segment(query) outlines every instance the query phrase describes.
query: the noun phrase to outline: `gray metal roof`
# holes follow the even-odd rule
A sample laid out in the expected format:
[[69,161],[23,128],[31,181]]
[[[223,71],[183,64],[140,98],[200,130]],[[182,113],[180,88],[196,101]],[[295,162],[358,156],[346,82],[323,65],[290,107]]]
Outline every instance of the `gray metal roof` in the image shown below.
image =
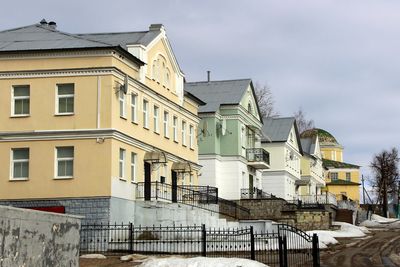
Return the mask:
[[64,49],[94,48],[117,47],[121,47],[125,49],[127,44],[139,44],[148,45],[160,32],[160,30],[152,30],[145,32],[106,33],[96,34],[72,34],[59,31],[45,23],[43,24],[39,23],[23,27],[0,31],[0,51],[20,51],[41,50]]
[[309,137],[311,138],[302,138],[300,139],[302,148],[304,152],[310,155],[313,155],[315,151],[315,147],[316,143],[315,144],[316,138],[314,137],[315,138]]
[[270,142],[268,141],[277,142],[285,142],[288,140],[290,131],[293,126],[295,122],[295,118],[293,117],[289,117],[285,118],[270,118],[264,119],[262,130],[267,137],[261,141],[265,141]]
[[251,83],[251,79],[242,79],[238,80],[233,80],[202,82],[193,82],[185,83],[185,90],[192,94],[207,104],[199,108],[199,113],[214,112],[218,110],[221,105],[234,104],[239,104],[244,94]]

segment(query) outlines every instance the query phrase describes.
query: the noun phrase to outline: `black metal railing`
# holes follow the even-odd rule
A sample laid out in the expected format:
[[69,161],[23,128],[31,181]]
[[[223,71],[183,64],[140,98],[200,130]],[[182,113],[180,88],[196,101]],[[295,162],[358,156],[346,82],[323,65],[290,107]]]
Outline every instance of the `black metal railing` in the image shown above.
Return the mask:
[[310,236],[298,229],[289,225],[279,224],[276,231],[256,233],[252,226],[239,229],[206,229],[205,225],[197,226],[181,226],[163,227],[159,226],[147,227],[136,227],[131,223],[126,224],[102,225],[82,225],[81,229],[80,248],[80,254],[96,253],[121,255],[127,253],[158,254],[179,254],[189,256],[220,257],[227,257],[246,258],[259,261],[271,266],[311,266],[315,267],[319,266],[319,248],[317,235]]
[[196,207],[225,215],[236,219],[249,218],[250,210],[241,206],[235,202],[218,197],[218,189],[214,187],[204,186],[192,186],[186,185],[176,186],[176,190],[172,185],[155,181],[157,182],[151,182],[150,187],[150,196],[145,197],[145,183],[141,182],[137,183],[136,198],[138,200],[142,199],[157,200],[184,204]]
[[253,189],[247,188],[242,188],[241,191],[241,199],[272,199],[277,197],[272,194],[268,193],[267,193],[260,189],[256,188],[251,188]]
[[286,200],[285,209],[286,210],[294,210],[295,208],[300,209],[324,209],[325,207],[325,205],[320,203],[310,202],[304,202],[301,200]]
[[269,152],[265,150],[262,148],[248,148],[250,149],[246,149],[246,159],[250,162],[263,162],[267,164],[268,165],[270,165],[270,157]]

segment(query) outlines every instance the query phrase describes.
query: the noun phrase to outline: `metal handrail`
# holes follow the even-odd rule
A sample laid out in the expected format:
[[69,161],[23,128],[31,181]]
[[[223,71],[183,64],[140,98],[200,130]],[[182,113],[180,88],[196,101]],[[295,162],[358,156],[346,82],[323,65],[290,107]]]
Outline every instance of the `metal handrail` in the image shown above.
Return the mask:
[[265,192],[262,190],[254,187],[253,189],[247,188],[242,188],[241,191],[241,199],[269,199],[276,198],[276,196],[270,193]]

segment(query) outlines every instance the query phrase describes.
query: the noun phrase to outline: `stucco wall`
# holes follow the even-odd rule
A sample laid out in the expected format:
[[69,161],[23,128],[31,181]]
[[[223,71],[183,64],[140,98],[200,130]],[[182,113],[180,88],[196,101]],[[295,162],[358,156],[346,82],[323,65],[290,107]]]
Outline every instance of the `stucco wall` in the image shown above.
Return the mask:
[[79,266],[79,241],[80,219],[77,217],[44,212],[35,211],[4,206],[0,206],[0,265],[5,267],[18,266]]

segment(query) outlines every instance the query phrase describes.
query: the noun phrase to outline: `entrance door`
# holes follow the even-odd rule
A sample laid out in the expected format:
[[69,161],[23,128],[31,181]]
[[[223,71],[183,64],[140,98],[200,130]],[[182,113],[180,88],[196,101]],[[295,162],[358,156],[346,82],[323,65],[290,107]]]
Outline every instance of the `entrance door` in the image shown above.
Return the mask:
[[177,177],[177,172],[173,171],[171,171],[172,187],[172,202],[175,203],[177,202],[177,182],[178,184]]
[[253,179],[253,175],[249,174],[249,194],[250,198],[253,198],[254,190]]
[[151,200],[151,164],[147,162],[145,162],[144,165],[144,181],[145,183],[144,188],[144,192],[145,200]]

